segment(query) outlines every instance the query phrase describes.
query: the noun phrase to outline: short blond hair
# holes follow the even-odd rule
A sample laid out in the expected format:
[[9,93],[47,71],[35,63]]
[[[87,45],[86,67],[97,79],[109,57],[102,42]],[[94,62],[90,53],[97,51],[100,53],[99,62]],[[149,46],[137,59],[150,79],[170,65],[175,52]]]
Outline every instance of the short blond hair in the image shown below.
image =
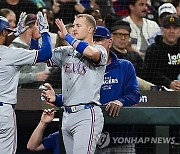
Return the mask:
[[95,19],[92,15],[88,14],[79,14],[75,16],[75,20],[77,18],[85,18],[92,27],[93,25],[94,31],[96,28],[96,20]]

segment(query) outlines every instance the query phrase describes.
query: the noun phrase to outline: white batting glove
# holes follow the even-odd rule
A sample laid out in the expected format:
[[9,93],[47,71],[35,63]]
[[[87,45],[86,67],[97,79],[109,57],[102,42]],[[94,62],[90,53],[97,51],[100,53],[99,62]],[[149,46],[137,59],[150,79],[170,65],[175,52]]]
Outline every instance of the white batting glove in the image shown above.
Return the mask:
[[37,14],[38,27],[39,31],[41,34],[45,32],[49,32],[49,27],[46,14],[45,13],[43,17],[42,11],[41,13],[40,10]]
[[14,34],[16,37],[23,33],[27,30],[28,26],[25,26],[25,22],[26,18],[27,17],[26,12],[22,12],[20,15],[19,20],[17,24],[17,27],[13,30],[15,31]]

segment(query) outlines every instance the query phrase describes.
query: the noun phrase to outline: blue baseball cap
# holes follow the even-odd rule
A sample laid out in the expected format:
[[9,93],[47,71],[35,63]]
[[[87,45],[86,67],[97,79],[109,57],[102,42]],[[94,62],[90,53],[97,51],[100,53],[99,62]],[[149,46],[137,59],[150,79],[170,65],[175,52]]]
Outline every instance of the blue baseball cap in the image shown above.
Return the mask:
[[102,26],[98,26],[97,25],[96,30],[94,34],[94,37],[97,37],[109,39],[111,37],[110,32],[106,27]]
[[14,32],[13,31],[10,27],[10,25],[8,21],[5,17],[1,16],[0,17],[0,32],[4,31],[2,30],[4,29],[10,32]]

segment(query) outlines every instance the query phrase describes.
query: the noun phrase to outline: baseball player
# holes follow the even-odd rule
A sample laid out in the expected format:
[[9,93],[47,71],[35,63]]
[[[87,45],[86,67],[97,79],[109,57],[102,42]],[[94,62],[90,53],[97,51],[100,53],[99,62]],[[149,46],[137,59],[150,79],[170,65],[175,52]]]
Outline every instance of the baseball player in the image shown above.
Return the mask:
[[[9,32],[14,32],[10,28],[8,20],[4,17],[0,17],[0,88],[0,144],[0,154],[15,154],[17,145],[16,117],[14,110],[17,100],[17,87],[19,79],[19,75],[21,66],[30,64],[33,65],[38,62],[42,62],[47,60],[47,59],[51,58],[52,54],[52,50],[50,38],[48,31],[49,31],[46,17],[40,12],[38,12],[37,17],[39,31],[42,36],[42,47],[38,50],[29,50],[18,48],[10,48],[6,46],[7,37]],[[16,30],[14,33],[17,36],[22,33],[25,29],[24,22],[27,14],[23,12],[20,17]]]
[[[103,46],[99,45],[93,45],[93,35],[96,27],[96,23],[94,18],[90,15],[86,14],[80,14],[75,17],[73,31],[74,37],[67,33],[64,25],[62,20],[56,19],[55,22],[59,29],[59,36],[67,41],[71,46],[58,47],[54,50],[53,55],[51,59],[50,64],[62,67],[62,100],[64,107],[64,111],[62,121],[62,131],[64,143],[67,154],[93,154],[95,150],[97,142],[100,136],[103,126],[104,120],[99,101],[100,95],[100,88],[103,83],[103,79],[105,70],[105,66],[107,61],[107,52]],[[55,102],[59,99],[57,95],[56,96],[51,86],[47,86],[48,90],[44,91],[44,95],[47,101],[51,103]]]

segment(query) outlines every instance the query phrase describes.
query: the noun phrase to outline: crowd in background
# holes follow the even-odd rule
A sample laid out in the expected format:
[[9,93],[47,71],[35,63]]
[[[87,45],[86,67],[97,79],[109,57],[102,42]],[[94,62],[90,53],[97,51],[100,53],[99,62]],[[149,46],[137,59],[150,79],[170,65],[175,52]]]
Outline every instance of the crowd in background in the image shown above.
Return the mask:
[[[85,13],[93,15],[98,25],[106,26],[110,31],[113,39],[112,50],[119,58],[128,60],[132,62],[136,70],[136,73],[140,90],[150,90],[155,86],[162,91],[162,85],[173,90],[179,90],[179,80],[178,82],[180,72],[178,68],[174,68],[174,64],[178,67],[180,59],[178,55],[180,51],[179,47],[173,47],[173,51],[178,53],[170,54],[171,59],[176,61],[169,67],[165,65],[158,66],[162,57],[154,56],[161,59],[154,61],[150,61],[152,54],[145,53],[150,50],[149,48],[153,43],[157,43],[156,36],[162,35],[162,31],[161,31],[163,19],[166,15],[175,14],[180,17],[180,0],[4,0],[0,2],[0,15],[6,17],[10,23],[11,28],[15,28],[18,19],[21,12],[25,12],[29,15],[25,24],[31,27],[23,34],[14,40],[10,46],[18,47],[29,49],[34,47],[30,46],[31,42],[38,37],[36,33],[37,29],[35,27],[36,16],[35,15],[39,10],[47,14],[53,48],[60,46],[67,45],[66,41],[62,40],[57,34],[57,27],[53,21],[57,18],[61,18],[66,26],[68,32],[72,34],[74,16],[80,13]],[[54,88],[61,88],[61,72],[60,68],[49,68],[43,64],[39,64],[36,66],[26,66],[21,69],[21,73],[19,81],[19,88],[37,88],[46,81],[52,84]],[[130,30],[122,30],[123,24],[129,23]],[[179,44],[179,31],[176,31],[177,35],[175,44]],[[37,46],[41,46],[41,38],[38,38]],[[166,2],[165,9],[160,7]],[[176,26],[179,30],[179,25],[175,23]],[[173,43],[170,47],[175,45]],[[162,50],[159,48],[155,50]],[[164,67],[168,68],[166,71]],[[162,51],[156,51],[157,53]],[[164,57],[165,60],[168,57]]]

